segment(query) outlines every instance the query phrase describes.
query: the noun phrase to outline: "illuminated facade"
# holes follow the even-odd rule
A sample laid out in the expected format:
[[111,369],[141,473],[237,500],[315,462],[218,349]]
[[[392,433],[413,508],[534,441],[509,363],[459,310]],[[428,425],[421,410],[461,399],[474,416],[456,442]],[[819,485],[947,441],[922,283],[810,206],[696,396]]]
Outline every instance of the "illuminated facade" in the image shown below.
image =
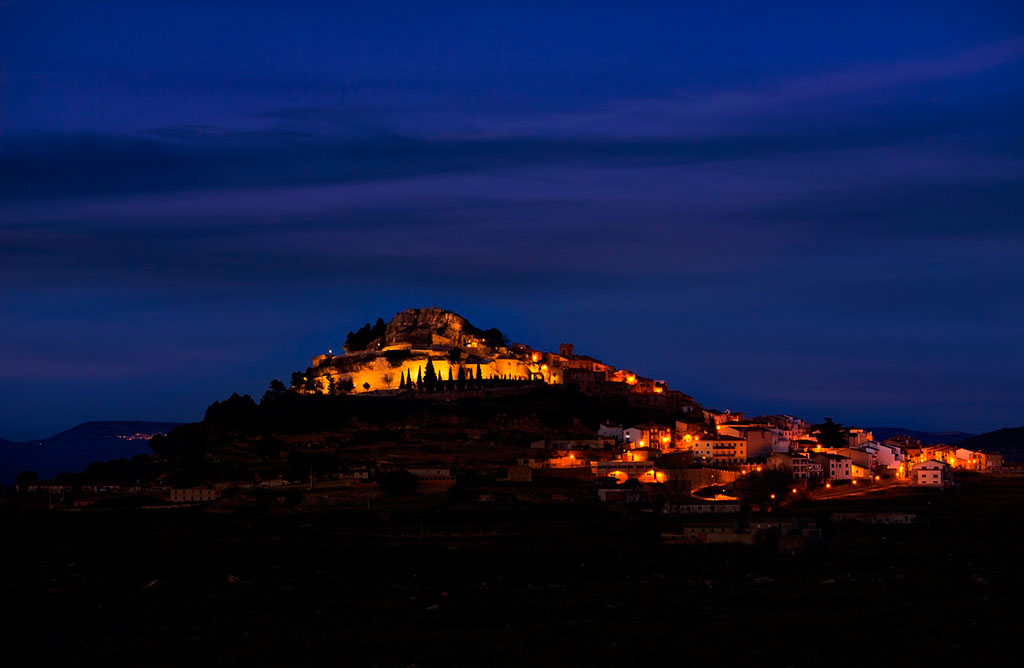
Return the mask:
[[712,436],[702,436],[695,440],[694,447],[694,455],[702,461],[720,465],[731,465],[747,463],[746,439],[740,437],[725,435],[714,435]]
[[444,390],[470,389],[456,384],[460,371],[475,380],[478,371],[482,380],[541,382],[548,384],[571,384],[588,394],[621,394],[634,403],[686,410],[695,405],[692,397],[669,389],[666,383],[643,377],[631,371],[618,369],[588,356],[576,354],[572,343],[561,343],[558,353],[540,351],[521,344],[510,344],[474,327],[462,317],[442,309],[409,309],[400,313],[386,326],[385,335],[366,344],[366,349],[336,355],[330,352],[313,358],[311,367],[304,373],[293,374],[293,390],[303,393],[333,394],[395,391],[417,386],[426,373],[428,361],[440,381],[453,380]]

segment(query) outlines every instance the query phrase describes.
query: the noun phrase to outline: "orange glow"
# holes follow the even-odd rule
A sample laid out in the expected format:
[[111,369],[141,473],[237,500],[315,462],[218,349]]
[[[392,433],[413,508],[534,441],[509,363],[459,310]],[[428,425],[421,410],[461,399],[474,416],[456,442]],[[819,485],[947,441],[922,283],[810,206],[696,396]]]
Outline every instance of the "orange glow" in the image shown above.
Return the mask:
[[654,388],[654,392],[657,393],[661,393],[663,392],[663,388],[659,386],[657,386]]
[[853,480],[852,483],[852,485],[857,485],[857,481],[855,480]]
[[627,384],[633,385],[637,382],[636,377],[636,376],[631,374],[626,376],[626,380]]
[[879,481],[880,480],[880,476],[879,475],[875,475],[874,478],[875,481]]
[[791,490],[793,494],[796,494],[797,492],[797,488],[794,488]]
[[831,488],[831,484],[830,483],[826,483],[826,488],[829,489]]
[[776,496],[773,492],[770,496],[770,497],[773,501],[776,497]]
[[758,471],[756,472],[760,472],[762,471],[762,467],[760,466],[758,466],[756,470]]
[[539,360],[539,356],[538,353],[533,353],[532,356],[532,361],[536,362]]

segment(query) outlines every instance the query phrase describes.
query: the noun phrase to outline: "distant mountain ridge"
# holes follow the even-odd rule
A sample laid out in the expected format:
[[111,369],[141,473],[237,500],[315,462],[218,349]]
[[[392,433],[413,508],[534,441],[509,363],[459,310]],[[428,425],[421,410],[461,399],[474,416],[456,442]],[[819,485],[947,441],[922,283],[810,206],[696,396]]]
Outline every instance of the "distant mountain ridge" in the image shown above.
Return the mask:
[[10,484],[19,472],[28,470],[37,472],[42,478],[50,478],[64,471],[80,471],[93,462],[113,459],[128,458],[141,454],[151,454],[147,437],[156,433],[167,433],[181,423],[173,422],[138,421],[123,420],[119,421],[90,421],[46,438],[21,442],[16,442],[0,439],[0,484]]
[[905,435],[915,439],[926,445],[938,445],[943,444],[952,445],[959,444],[968,439],[978,435],[959,431],[931,432],[895,427],[872,427],[867,430],[872,431],[877,441],[881,441],[897,435]]

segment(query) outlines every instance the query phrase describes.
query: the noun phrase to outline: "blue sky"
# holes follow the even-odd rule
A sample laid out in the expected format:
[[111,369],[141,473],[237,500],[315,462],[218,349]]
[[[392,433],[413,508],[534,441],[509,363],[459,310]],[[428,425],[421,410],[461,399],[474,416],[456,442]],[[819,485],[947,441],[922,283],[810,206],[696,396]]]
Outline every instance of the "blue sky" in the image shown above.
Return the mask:
[[978,431],[1024,423],[1024,122],[1024,9],[1017,3],[704,3],[698,4],[516,3],[503,7],[409,3],[312,4],[232,2],[68,3],[0,1],[0,437],[39,437],[87,419],[198,419],[207,404],[236,390],[259,394],[269,378],[286,376],[366,321],[412,306],[440,304],[519,340],[551,348],[570,339],[583,351],[667,381],[713,407],[834,417],[848,423]]

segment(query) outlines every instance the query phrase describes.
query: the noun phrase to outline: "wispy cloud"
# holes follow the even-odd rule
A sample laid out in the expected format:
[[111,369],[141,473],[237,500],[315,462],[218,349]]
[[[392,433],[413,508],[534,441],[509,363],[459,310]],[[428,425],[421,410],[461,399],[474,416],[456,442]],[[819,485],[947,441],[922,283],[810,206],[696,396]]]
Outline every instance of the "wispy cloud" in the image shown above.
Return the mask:
[[564,113],[479,120],[477,132],[467,134],[487,137],[558,136],[622,138],[655,137],[703,137],[764,131],[764,123],[780,114],[801,113],[798,107],[819,101],[852,96],[918,84],[955,80],[1018,61],[1024,56],[1024,36],[985,45],[949,57],[874,64],[811,76],[792,77],[756,86],[715,91],[702,94],[679,93],[673,97],[619,100],[606,103],[599,109]]

